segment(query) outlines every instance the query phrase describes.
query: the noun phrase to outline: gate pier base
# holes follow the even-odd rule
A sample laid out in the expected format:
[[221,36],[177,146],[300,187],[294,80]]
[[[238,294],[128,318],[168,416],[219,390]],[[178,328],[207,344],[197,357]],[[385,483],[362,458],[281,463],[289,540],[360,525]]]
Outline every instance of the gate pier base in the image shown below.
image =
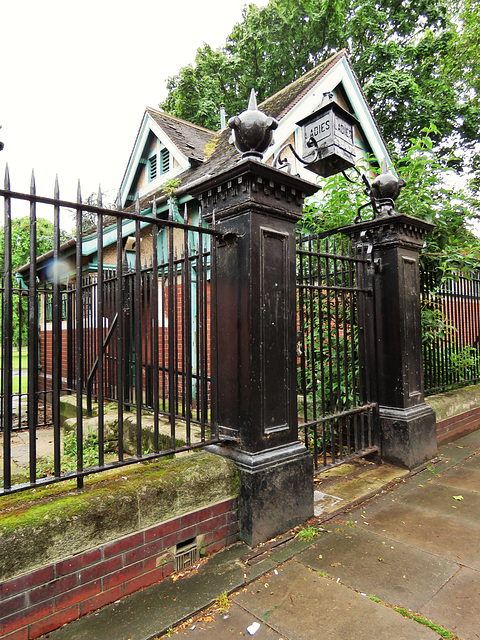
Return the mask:
[[293,444],[252,454],[225,446],[212,445],[208,447],[209,451],[229,458],[235,462],[239,470],[241,481],[239,522],[242,537],[249,545],[254,546],[288,530],[311,517],[313,513],[313,458],[299,441]]
[[216,268],[216,294],[211,304],[217,308],[214,327],[217,348],[214,354],[217,384],[214,394],[219,436],[225,439],[225,444],[209,447],[210,451],[227,456],[237,463],[241,479],[240,504],[240,533],[243,540],[252,545],[265,541],[313,516],[313,464],[311,455],[298,439],[298,426],[296,389],[297,375],[296,336],[296,256],[295,225],[302,215],[304,197],[318,191],[318,186],[251,159],[245,159],[230,169],[202,182],[191,191],[202,202],[204,217],[215,221],[215,229],[223,234],[216,242],[213,252]]
[[401,465],[411,469],[436,456],[437,448],[435,412],[427,405],[423,404],[414,407],[406,408],[379,407],[379,417],[381,429],[381,456],[393,463]]

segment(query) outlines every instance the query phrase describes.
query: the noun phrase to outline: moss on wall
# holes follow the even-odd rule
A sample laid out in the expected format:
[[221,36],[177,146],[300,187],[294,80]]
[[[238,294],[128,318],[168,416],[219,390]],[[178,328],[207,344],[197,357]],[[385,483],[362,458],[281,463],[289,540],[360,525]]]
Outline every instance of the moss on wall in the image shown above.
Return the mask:
[[171,519],[219,501],[238,495],[239,487],[238,473],[234,464],[226,459],[206,452],[197,452],[168,460],[163,459],[157,462],[126,467],[111,473],[86,479],[85,488],[79,491],[69,483],[27,491],[2,498],[2,519],[0,525],[0,578],[5,579],[45,565],[98,546],[120,537]]
[[426,397],[425,402],[435,411],[437,423],[452,417],[466,412],[476,408],[480,407],[480,385],[474,385],[452,390],[439,394]]

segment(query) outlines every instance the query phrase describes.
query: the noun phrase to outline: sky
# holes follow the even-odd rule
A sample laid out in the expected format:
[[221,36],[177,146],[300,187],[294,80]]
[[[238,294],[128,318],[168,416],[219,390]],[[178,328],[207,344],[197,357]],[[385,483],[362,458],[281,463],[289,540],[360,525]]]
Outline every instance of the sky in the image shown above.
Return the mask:
[[[78,3],[65,0],[2,0],[0,9],[0,139],[6,147],[0,153],[1,185],[5,166],[8,162],[12,191],[29,191],[32,168],[35,172],[37,194],[52,197],[57,174],[62,199],[75,200],[79,179],[84,199],[101,186],[111,203],[115,200],[146,106],[156,107],[166,96],[166,80],[184,66],[194,62],[196,50],[205,42],[215,48],[222,46],[235,24],[241,21],[246,0],[143,0],[136,2],[121,0],[83,0]],[[265,6],[269,0],[255,0],[256,6]]]

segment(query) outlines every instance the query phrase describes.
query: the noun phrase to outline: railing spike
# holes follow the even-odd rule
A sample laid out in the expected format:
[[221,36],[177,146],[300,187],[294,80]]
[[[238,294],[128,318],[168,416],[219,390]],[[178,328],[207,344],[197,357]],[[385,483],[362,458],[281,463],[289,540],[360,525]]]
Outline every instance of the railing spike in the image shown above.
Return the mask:
[[156,218],[157,216],[157,207],[156,198],[153,198],[152,205],[152,214],[153,218]]
[[97,206],[102,207],[103,203],[102,191],[101,190],[101,185],[99,184],[97,199]]
[[137,191],[135,202],[135,212],[136,214],[140,214],[140,201],[138,192]]
[[35,195],[36,193],[36,187],[34,171],[32,168],[30,187],[30,193],[31,195]]
[[8,163],[7,163],[5,167],[5,173],[4,186],[5,190],[10,190],[10,179]]
[[115,206],[117,210],[121,210],[121,192],[119,188],[115,202]]
[[54,198],[58,200],[60,195],[59,188],[58,174],[56,174],[54,190]]
[[81,203],[82,202],[81,189],[80,179],[79,178],[77,185],[77,203]]
[[185,203],[184,206],[184,223],[187,224],[188,224],[188,216],[187,203]]

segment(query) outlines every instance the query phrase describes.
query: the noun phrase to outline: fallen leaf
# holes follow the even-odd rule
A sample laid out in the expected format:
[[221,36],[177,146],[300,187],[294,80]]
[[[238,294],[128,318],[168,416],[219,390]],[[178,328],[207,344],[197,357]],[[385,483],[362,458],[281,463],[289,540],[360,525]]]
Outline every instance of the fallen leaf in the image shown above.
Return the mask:
[[459,496],[453,496],[453,499],[459,501],[463,500],[464,499],[462,495],[457,495]]

